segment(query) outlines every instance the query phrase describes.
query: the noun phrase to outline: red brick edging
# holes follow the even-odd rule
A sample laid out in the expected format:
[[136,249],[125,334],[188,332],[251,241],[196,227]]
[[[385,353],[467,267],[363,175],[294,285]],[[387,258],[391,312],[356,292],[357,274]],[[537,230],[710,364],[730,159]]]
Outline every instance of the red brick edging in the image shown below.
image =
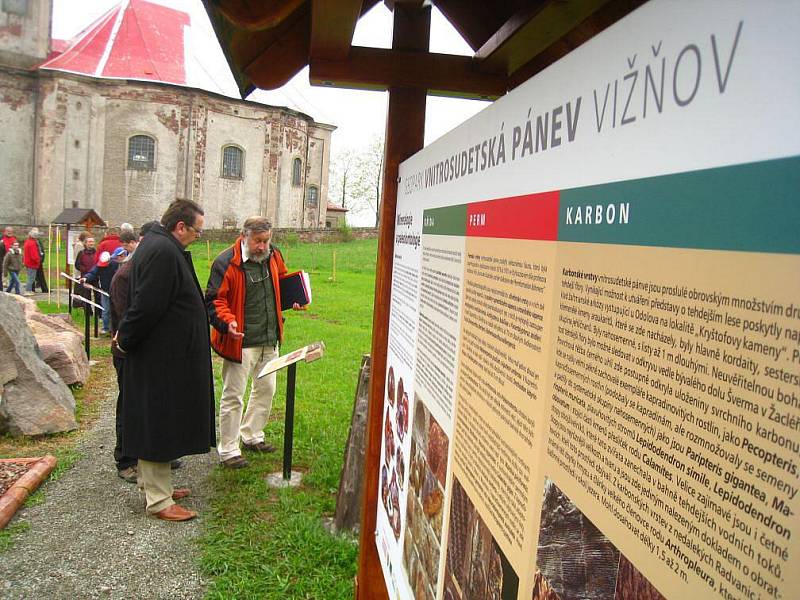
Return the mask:
[[6,459],[0,459],[0,462],[25,464],[34,463],[29,470],[20,477],[0,498],[0,529],[3,529],[22,505],[30,494],[34,492],[49,475],[56,466],[57,460],[54,456],[49,455],[42,457]]

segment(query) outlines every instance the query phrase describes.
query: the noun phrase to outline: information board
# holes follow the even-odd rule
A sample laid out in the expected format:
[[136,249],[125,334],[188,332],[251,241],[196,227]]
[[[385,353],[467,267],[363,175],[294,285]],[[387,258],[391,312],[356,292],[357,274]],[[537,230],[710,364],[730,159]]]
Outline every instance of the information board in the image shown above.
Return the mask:
[[401,165],[397,209],[376,542],[390,598],[517,599],[800,598],[800,521],[800,162],[800,4],[792,2],[680,2],[655,0],[637,10]]

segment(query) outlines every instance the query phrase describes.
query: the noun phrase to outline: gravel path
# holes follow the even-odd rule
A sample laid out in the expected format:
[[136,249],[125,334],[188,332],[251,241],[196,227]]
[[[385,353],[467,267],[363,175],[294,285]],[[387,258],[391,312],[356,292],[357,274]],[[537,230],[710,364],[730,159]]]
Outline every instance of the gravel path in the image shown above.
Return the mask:
[[203,597],[206,583],[200,574],[198,565],[199,551],[196,541],[201,532],[203,515],[210,492],[207,476],[216,461],[216,453],[186,457],[182,468],[173,472],[173,484],[192,488],[192,495],[180,503],[201,513],[198,519],[182,523],[166,522],[144,515],[144,493],[117,477],[112,455],[114,443],[114,395],[103,400],[102,415],[76,446],[82,457],[57,481],[44,483],[45,499],[39,505],[23,509],[11,523],[27,521],[31,528],[17,537],[12,547],[0,555],[0,598],[17,599],[45,598],[51,599],[102,598],[190,599]]

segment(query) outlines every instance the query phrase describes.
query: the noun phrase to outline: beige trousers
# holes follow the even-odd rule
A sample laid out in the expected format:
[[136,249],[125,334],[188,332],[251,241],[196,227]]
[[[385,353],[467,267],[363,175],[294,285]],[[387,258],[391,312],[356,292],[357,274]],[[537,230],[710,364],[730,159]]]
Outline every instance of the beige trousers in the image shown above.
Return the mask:
[[145,493],[146,501],[146,513],[153,514],[159,512],[174,504],[172,497],[173,489],[171,477],[171,467],[170,462],[162,463],[138,459],[138,483]]
[[[264,441],[263,429],[269,417],[276,385],[276,372],[257,380],[256,376],[266,363],[278,356],[278,347],[259,347],[243,348],[241,364],[227,360],[223,360],[222,374],[223,386],[219,412],[219,437],[218,451],[221,462],[241,454],[239,440],[249,445]],[[247,386],[248,378],[253,378],[246,410],[242,416],[244,394]]]

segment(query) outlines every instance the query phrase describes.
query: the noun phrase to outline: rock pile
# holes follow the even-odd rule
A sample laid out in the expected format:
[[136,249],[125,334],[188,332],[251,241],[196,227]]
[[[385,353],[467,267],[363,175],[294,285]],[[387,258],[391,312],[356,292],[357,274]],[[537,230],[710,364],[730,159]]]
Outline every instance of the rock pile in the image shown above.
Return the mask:
[[[8,432],[14,435],[37,435],[71,430],[77,427],[75,416],[75,400],[65,382],[76,383],[85,381],[88,376],[88,363],[82,350],[80,334],[64,320],[40,314],[32,301],[0,292],[0,432]],[[58,368],[58,372],[45,362],[45,355]]]

